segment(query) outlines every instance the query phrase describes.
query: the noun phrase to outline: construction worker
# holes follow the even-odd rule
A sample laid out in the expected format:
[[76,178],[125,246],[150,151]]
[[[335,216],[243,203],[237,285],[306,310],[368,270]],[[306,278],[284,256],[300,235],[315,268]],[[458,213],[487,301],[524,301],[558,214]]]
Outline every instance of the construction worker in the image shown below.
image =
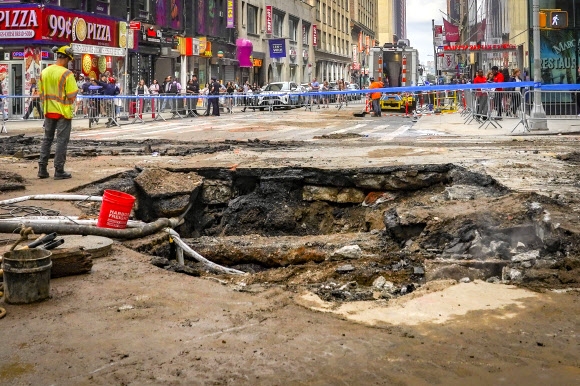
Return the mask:
[[[381,105],[380,107],[381,92],[372,92],[370,96],[371,96],[373,112],[375,117],[381,117]],[[376,81],[375,81],[374,77],[371,77],[370,79],[371,85],[370,83],[369,89],[378,89],[383,88],[383,86],[382,82]]]
[[71,174],[64,171],[64,167],[66,160],[66,153],[72,127],[73,112],[78,91],[74,73],[68,69],[69,62],[74,61],[74,53],[71,46],[53,47],[52,51],[57,55],[56,64],[47,67],[41,73],[38,87],[45,116],[44,133],[40,152],[38,178],[44,179],[50,177],[47,169],[52,143],[56,134],[56,145],[54,161],[55,172],[54,179],[58,180],[71,178]]

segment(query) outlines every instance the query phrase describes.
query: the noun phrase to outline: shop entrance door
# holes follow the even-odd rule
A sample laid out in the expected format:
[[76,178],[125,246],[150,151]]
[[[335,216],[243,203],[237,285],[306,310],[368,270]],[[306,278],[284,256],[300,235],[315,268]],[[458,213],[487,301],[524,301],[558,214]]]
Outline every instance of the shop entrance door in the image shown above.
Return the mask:
[[21,63],[11,63],[10,68],[11,70],[9,75],[10,77],[9,94],[15,97],[10,99],[11,105],[9,109],[9,115],[13,116],[24,115],[23,108],[24,101],[22,68],[23,64]]

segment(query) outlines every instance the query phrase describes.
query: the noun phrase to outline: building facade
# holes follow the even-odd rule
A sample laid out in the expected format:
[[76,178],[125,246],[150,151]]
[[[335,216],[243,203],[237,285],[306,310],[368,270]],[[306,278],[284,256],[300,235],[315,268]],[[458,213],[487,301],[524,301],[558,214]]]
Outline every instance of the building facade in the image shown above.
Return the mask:
[[248,0],[238,2],[236,21],[238,39],[248,40],[252,46],[251,67],[241,67],[240,72],[240,80],[261,85],[278,81],[292,81],[299,84],[309,82],[315,70],[314,54],[317,36],[317,26],[314,22],[314,6],[308,2],[302,1],[278,1]]
[[377,29],[377,24],[378,0],[350,0],[350,15],[351,21],[350,25],[351,37],[351,49],[350,82],[358,84],[361,88],[368,83],[369,74],[368,69],[368,59],[369,51],[371,46],[381,44],[375,32]]
[[[31,36],[13,37],[22,33],[18,28],[6,27],[0,37],[1,56],[0,73],[4,71],[3,93],[8,94],[26,94],[29,84],[25,81],[28,68],[21,65],[38,50],[40,59],[34,71],[39,71],[54,60],[48,49],[53,46],[72,43],[77,55],[72,66],[77,73],[96,77],[106,72],[119,79],[123,93],[132,93],[141,78],[149,85],[156,79],[161,83],[169,75],[184,82],[195,74],[202,85],[214,76],[224,83],[230,81],[241,84],[247,81],[261,85],[275,81],[293,81],[297,83],[307,83],[315,77],[320,81],[334,82],[339,79],[366,84],[367,51],[372,46],[404,35],[404,18],[388,25],[396,25],[387,40],[378,37],[379,20],[395,20],[395,12],[400,16],[403,2],[390,0],[386,19],[379,8],[380,0],[85,0],[3,0],[0,7],[7,10],[33,10],[39,21]],[[86,39],[80,40],[76,30],[67,27],[67,22],[72,23],[80,19],[75,26],[88,25],[108,26],[111,36],[107,41]],[[239,53],[249,51],[251,56],[241,62]],[[57,19],[51,31],[50,20]],[[56,31],[62,25],[65,32]],[[56,14],[52,17],[44,17],[50,13]]]
[[[486,46],[485,50],[469,50],[466,62],[471,68],[471,77],[479,67],[485,71],[494,66],[510,69],[520,68],[524,77],[531,79],[533,72],[533,0],[452,0],[448,2],[456,11],[458,2],[459,13],[461,44],[472,46]],[[576,83],[579,77],[580,49],[580,0],[539,0],[542,25],[540,31],[541,69],[542,82],[548,84],[557,84]],[[555,15],[558,22],[553,25]]]
[[350,26],[351,18],[349,10],[351,6],[348,0],[315,0],[315,20],[317,24],[318,43],[315,47],[316,73],[318,80],[335,81],[339,79],[348,79],[351,62],[351,37]]

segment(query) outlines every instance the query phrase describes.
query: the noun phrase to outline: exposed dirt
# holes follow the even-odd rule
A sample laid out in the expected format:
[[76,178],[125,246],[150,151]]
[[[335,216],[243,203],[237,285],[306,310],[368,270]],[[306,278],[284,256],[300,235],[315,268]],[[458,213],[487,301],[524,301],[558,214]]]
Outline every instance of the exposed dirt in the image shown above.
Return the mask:
[[[350,164],[342,168],[268,168],[277,155],[270,154],[250,168],[235,166],[231,158],[212,160],[210,168],[195,162],[202,154],[233,153],[230,143],[199,147],[200,152],[163,143],[122,143],[99,143],[93,156],[87,149],[71,155],[72,181],[36,180],[35,163],[24,158],[3,158],[0,165],[25,178],[26,194],[68,191],[95,195],[112,188],[134,193],[133,179],[146,167],[162,167],[173,173],[198,173],[214,194],[200,193],[180,232],[194,248],[213,261],[250,272],[243,276],[219,275],[193,262],[181,270],[174,265],[174,250],[164,233],[114,246],[111,256],[96,259],[91,274],[53,280],[50,301],[24,306],[3,305],[9,313],[0,323],[5,340],[0,351],[0,375],[3,384],[372,384],[576,384],[580,383],[579,302],[580,254],[576,164],[562,152],[554,170],[548,170],[541,160],[518,158],[493,168],[494,177],[477,168],[445,163],[401,167],[390,161],[387,167],[369,169]],[[93,218],[98,212],[97,205],[54,202],[33,202],[46,209]],[[550,192],[529,192],[506,185],[524,173],[531,186],[542,180],[553,188]],[[250,141],[234,145],[258,153],[293,148],[295,143],[269,144]],[[374,157],[403,157],[414,152],[395,148],[372,151]],[[527,151],[528,144],[505,142],[508,153]],[[352,256],[340,248],[356,245],[361,249]],[[222,192],[228,192],[231,201],[219,202]],[[4,235],[6,249],[16,235]],[[433,145],[429,154],[446,154]],[[19,196],[18,192],[6,192],[2,198]],[[324,194],[329,200],[304,198]],[[361,193],[364,200],[352,203]],[[22,153],[35,154],[36,147]]]

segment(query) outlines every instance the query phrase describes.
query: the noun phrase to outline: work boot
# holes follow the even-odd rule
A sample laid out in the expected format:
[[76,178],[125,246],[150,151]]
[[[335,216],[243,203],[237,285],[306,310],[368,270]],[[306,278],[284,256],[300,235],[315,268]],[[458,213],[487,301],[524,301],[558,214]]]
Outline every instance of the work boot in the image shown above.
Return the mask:
[[72,175],[71,174],[64,171],[64,167],[59,167],[61,168],[55,168],[55,172],[54,177],[55,180],[68,179],[72,177]]
[[47,169],[47,164],[45,164],[39,163],[38,178],[43,179],[49,178],[50,177],[49,173]]

